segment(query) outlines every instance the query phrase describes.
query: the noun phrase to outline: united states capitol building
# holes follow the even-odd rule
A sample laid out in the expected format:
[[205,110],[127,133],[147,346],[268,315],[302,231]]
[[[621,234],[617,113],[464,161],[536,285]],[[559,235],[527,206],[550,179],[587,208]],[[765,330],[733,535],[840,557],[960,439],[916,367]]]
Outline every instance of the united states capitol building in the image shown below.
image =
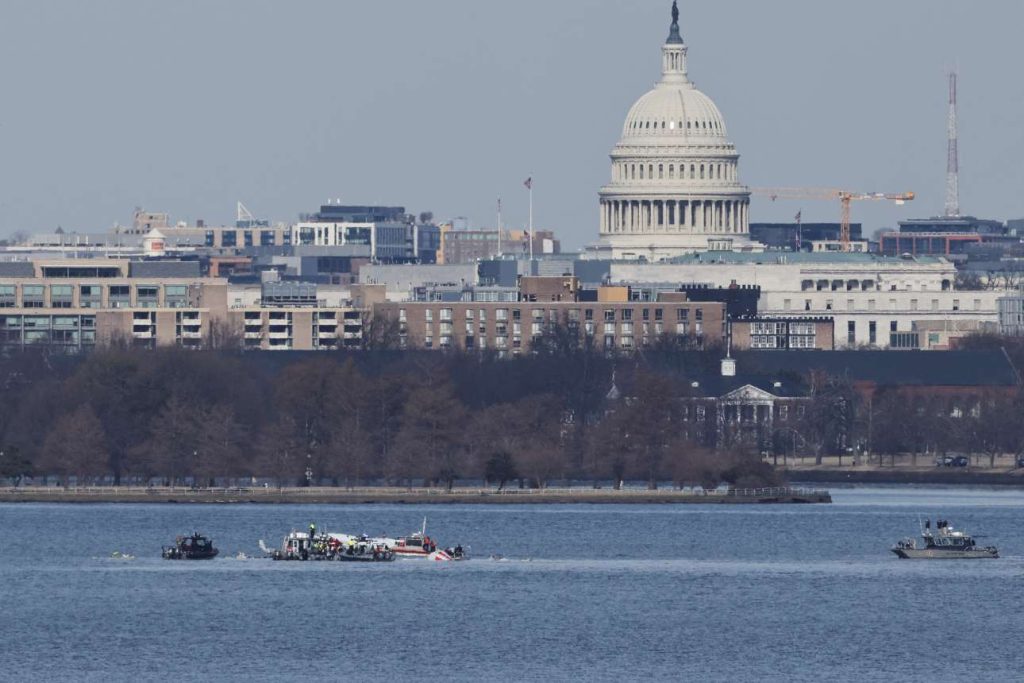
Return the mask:
[[629,109],[620,139],[611,152],[611,182],[600,190],[600,242],[589,250],[598,258],[658,260],[696,251],[763,250],[763,246],[749,239],[749,189],[739,181],[739,154],[729,138],[724,118],[714,102],[696,87],[688,76],[687,57],[688,49],[680,33],[677,10],[674,4],[669,35],[662,49],[661,80]]

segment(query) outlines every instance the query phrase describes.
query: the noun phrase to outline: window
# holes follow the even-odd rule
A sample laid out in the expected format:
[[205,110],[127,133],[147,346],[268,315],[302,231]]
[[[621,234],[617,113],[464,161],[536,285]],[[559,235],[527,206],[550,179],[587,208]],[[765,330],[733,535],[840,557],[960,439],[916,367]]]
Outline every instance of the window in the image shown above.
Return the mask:
[[44,285],[23,285],[22,289],[23,307],[28,308],[40,308],[44,307]]
[[892,320],[890,323],[890,332],[897,332],[898,328],[896,320]]
[[16,289],[15,285],[0,285],[0,308],[13,308],[16,304]]
[[663,309],[659,308],[656,308],[654,312],[656,321],[660,321],[663,320]]
[[687,321],[689,317],[689,309],[677,309],[677,321]]
[[165,285],[165,307],[172,308],[182,308],[188,305],[187,289],[187,285]]
[[73,285],[51,285],[51,307],[56,308],[71,308],[73,304]]
[[131,306],[131,290],[129,285],[111,285],[109,288],[109,306],[112,308],[127,308]]
[[856,322],[851,320],[852,321],[848,321],[847,330],[847,340],[848,344],[853,345],[856,343]]
[[147,308],[154,308],[158,306],[159,292],[159,287],[155,285],[137,285],[136,290],[137,306]]
[[874,321],[869,321],[869,344],[874,345],[877,343],[876,322]]

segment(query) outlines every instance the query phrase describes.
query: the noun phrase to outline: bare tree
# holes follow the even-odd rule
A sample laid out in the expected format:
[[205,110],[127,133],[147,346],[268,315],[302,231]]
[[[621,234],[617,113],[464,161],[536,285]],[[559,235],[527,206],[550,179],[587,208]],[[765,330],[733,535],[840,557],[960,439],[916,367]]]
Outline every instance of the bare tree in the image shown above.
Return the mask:
[[102,476],[108,473],[108,457],[106,440],[102,425],[91,408],[86,404],[57,419],[43,446],[38,467],[43,473],[64,477],[66,483],[68,477],[74,476],[80,485],[96,477]]

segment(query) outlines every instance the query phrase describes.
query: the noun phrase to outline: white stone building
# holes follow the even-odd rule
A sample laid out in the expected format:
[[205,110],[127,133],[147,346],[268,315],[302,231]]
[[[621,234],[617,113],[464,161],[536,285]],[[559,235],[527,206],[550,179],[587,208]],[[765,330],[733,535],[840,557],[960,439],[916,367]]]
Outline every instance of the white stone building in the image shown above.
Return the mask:
[[673,2],[673,19],[668,38],[662,49],[662,77],[655,87],[638,99],[628,112],[620,140],[611,152],[611,182],[600,190],[600,242],[587,249],[594,258],[659,260],[683,254],[713,249],[760,250],[764,247],[749,240],[749,189],[738,181],[738,152],[729,140],[724,120],[714,102],[690,81],[687,69],[687,48],[679,32],[678,11]]
[[[748,254],[723,252],[699,254],[676,258],[670,263],[611,263],[610,279],[613,284],[661,285],[706,284],[717,287],[752,285],[762,288],[757,312],[764,316],[829,316],[835,320],[835,348],[866,346],[889,348],[893,333],[921,332],[919,348],[937,348],[948,344],[948,333],[967,333],[995,325],[999,319],[998,299],[1006,294],[999,291],[959,291],[954,288],[956,267],[945,259],[933,257],[907,259],[855,253],[776,253]],[[899,336],[899,344],[903,345],[909,337]]]

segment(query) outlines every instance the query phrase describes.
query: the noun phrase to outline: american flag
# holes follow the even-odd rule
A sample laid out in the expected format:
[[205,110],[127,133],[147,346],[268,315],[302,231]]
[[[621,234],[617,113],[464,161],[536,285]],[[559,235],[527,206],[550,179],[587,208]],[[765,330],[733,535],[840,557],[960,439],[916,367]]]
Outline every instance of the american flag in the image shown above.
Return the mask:
[[795,221],[799,223],[801,221],[802,215],[802,210],[795,215]]
[[532,177],[528,177],[524,182],[524,186],[528,189],[532,189]]

